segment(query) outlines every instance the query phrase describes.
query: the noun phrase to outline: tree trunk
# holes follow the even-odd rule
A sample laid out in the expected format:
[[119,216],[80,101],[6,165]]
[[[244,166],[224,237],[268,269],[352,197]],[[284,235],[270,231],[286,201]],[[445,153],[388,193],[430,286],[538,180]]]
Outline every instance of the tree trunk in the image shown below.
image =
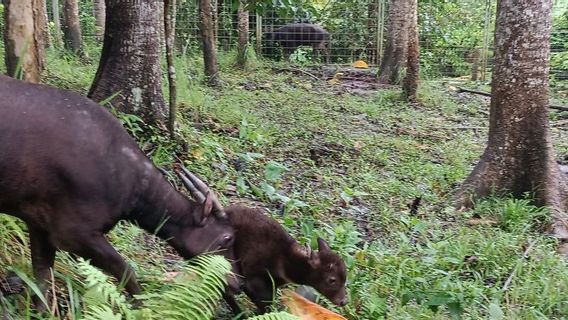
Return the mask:
[[166,49],[166,53],[168,72],[169,96],[169,108],[168,129],[172,140],[175,136],[175,131],[174,133],[177,107],[176,104],[177,93],[176,82],[176,75],[174,61],[174,47],[175,35],[176,13],[176,0],[165,0],[164,3],[165,16],[164,23]]
[[212,8],[210,0],[199,0],[200,22],[200,28],[203,46],[204,64],[206,80],[208,84],[213,86],[218,85],[218,67],[216,53],[215,39],[213,30],[214,30],[212,15]]
[[457,195],[458,206],[472,207],[472,199],[486,196],[495,191],[520,197],[527,192],[533,193],[537,204],[550,207],[553,217],[552,232],[563,241],[568,241],[568,217],[565,212],[567,195],[567,183],[556,162],[549,129],[548,112],[548,103],[551,15],[551,0],[522,1],[518,0],[508,1],[500,0],[498,3],[495,36],[495,63],[492,84],[492,96],[490,108],[490,122],[488,144],[481,158]]
[[95,36],[98,41],[102,41],[104,36],[105,24],[106,17],[105,6],[105,1],[103,0],[94,0],[93,3],[93,14],[95,18],[95,24],[96,32]]
[[[46,0],[34,0],[34,15],[35,27],[38,32],[36,32],[36,37],[42,37],[39,41],[43,44],[42,49],[46,47],[51,47],[51,43],[50,38],[48,25],[47,6]],[[41,54],[42,58],[45,54]]]
[[16,78],[21,78],[27,81],[38,83],[43,69],[44,57],[43,30],[35,28],[38,26],[37,18],[41,19],[39,15],[35,15],[33,7],[39,3],[35,0],[5,0],[4,18],[5,20],[4,41],[5,45],[5,61],[7,69],[9,75]]
[[417,102],[417,93],[419,78],[419,41],[418,26],[417,11],[418,9],[417,0],[409,0],[409,13],[411,17],[409,25],[408,38],[408,51],[407,70],[403,85],[403,93],[406,100],[410,102]]
[[213,36],[215,45],[217,45],[219,37],[219,0],[208,0],[210,1],[211,11],[211,16],[213,28]]
[[379,79],[380,83],[397,84],[401,83],[403,69],[406,67],[408,47],[408,35],[410,19],[409,14],[409,0],[391,0],[389,6],[389,18],[386,45],[383,59],[380,66]]
[[377,35],[378,13],[378,4],[376,0],[369,0],[367,7],[367,31],[370,38],[367,44],[367,59],[369,64],[375,64],[378,62],[377,45]]
[[110,102],[120,111],[139,115],[147,124],[154,125],[165,118],[166,108],[161,89],[160,53],[159,26],[162,20],[159,15],[158,4],[159,0],[106,0],[106,23],[103,47],[98,69],[88,95],[92,100],[101,101],[113,96]]
[[79,17],[79,13],[78,0],[63,0],[63,26],[65,44],[66,48],[70,50],[75,53],[82,53],[82,40],[80,24]]
[[52,4],[52,17],[54,25],[54,43],[55,47],[60,48],[62,47],[62,43],[61,30],[60,16],[59,11],[60,13],[59,6],[59,0],[51,0]]
[[246,0],[240,0],[238,10],[237,16],[238,20],[238,47],[237,64],[239,67],[244,68],[246,64],[247,56],[247,52],[249,33],[249,12],[246,8]]
[[480,49],[478,48],[473,48],[470,54],[471,54],[471,80],[476,82],[479,78],[479,74],[480,54]]

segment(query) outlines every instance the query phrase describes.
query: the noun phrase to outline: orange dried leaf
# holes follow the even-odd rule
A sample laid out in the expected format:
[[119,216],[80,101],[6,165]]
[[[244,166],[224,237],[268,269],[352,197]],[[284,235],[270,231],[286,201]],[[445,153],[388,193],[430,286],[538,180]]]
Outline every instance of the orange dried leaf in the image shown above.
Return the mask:
[[354,62],[353,65],[354,68],[367,69],[369,68],[368,64],[364,61],[362,60],[358,60]]
[[282,297],[283,303],[289,308],[291,313],[297,316],[302,320],[348,320],[342,316],[338,314],[328,310],[304,298],[298,294],[290,290],[284,290]]

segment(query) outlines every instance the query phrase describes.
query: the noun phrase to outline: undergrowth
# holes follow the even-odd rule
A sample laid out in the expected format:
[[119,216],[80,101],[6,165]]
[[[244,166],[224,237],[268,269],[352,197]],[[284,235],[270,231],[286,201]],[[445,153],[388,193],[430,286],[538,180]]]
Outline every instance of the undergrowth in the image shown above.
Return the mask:
[[[317,237],[323,237],[345,258],[348,268],[350,304],[339,309],[323,299],[318,302],[352,319],[559,319],[568,317],[568,267],[555,253],[555,240],[543,233],[549,213],[533,205],[529,199],[492,198],[478,203],[471,212],[456,211],[448,199],[471,170],[486,143],[488,104],[486,99],[448,91],[445,82],[423,82],[420,94],[421,105],[409,105],[402,101],[398,89],[383,89],[363,94],[352,94],[336,86],[273,69],[270,62],[254,61],[244,70],[234,70],[232,57],[221,56],[222,88],[203,87],[200,58],[188,56],[178,59],[179,123],[175,131],[187,144],[182,148],[158,133],[137,136],[142,147],[152,149],[152,158],[160,166],[168,168],[178,154],[188,168],[203,177],[219,193],[223,203],[244,202],[262,205],[301,242],[315,244]],[[163,273],[182,270],[183,264],[163,243],[128,224],[120,224],[110,235],[111,240],[133,265],[146,292],[144,303],[153,312],[172,310],[164,300],[169,292],[182,293],[186,288],[164,282]],[[30,263],[25,232],[20,223],[1,214],[0,271],[9,266],[30,273]],[[51,53],[48,60],[47,83],[85,93],[90,84],[95,66]],[[91,303],[75,279],[72,263],[59,255],[55,276],[57,293],[83,303],[76,306],[83,312],[118,312],[116,304],[108,300],[100,305]],[[32,318],[25,307],[30,299],[23,296],[10,296],[10,313],[26,318]],[[134,116],[117,114],[129,132],[136,136],[140,123]],[[216,319],[231,319],[221,303],[208,303],[216,308]],[[195,298],[189,295],[175,304],[189,311]],[[558,138],[555,142],[559,150],[568,150],[565,142]],[[419,198],[421,204],[412,212],[408,205]],[[555,137],[563,132],[554,130]]]

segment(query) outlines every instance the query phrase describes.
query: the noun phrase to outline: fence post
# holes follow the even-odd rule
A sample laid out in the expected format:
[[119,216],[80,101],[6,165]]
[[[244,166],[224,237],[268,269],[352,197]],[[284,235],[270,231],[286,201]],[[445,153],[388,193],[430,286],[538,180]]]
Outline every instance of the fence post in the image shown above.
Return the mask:
[[256,56],[258,57],[262,56],[262,51],[261,53],[262,45],[262,16],[257,13],[256,14]]

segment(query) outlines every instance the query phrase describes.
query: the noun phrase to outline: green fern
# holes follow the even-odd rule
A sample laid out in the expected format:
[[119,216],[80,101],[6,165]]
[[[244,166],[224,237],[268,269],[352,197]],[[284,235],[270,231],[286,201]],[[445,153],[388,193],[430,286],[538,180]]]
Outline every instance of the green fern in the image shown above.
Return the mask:
[[[134,310],[119,289],[109,281],[109,277],[80,258],[76,268],[78,273],[85,277],[84,284],[86,291],[83,296],[84,307],[83,320],[133,320],[138,319],[149,320],[153,319],[184,320],[209,320],[213,318],[226,286],[226,276],[230,271],[231,265],[223,256],[205,255],[192,259],[189,265],[184,268],[184,273],[192,275],[193,279],[189,281],[174,280],[173,284],[168,285],[168,289],[163,292],[146,294],[137,296],[143,303],[142,309]],[[285,312],[278,312],[255,317],[250,319],[257,320],[299,320],[299,318]]]
[[214,314],[218,303],[222,296],[226,283],[225,277],[230,271],[231,267],[229,262],[224,258],[220,256],[210,255],[205,255],[192,259],[191,264],[185,268],[184,272],[195,275],[195,281],[176,281],[167,292],[155,293],[139,296],[140,299],[145,300],[144,306],[152,311],[150,319],[183,319],[208,320],[212,318]]
[[135,313],[132,309],[132,306],[127,302],[125,297],[118,289],[115,285],[110,282],[109,277],[98,269],[92,266],[85,260],[79,258],[76,268],[78,273],[85,277],[84,284],[86,291],[82,297],[86,307],[84,320],[121,319],[135,319]]

